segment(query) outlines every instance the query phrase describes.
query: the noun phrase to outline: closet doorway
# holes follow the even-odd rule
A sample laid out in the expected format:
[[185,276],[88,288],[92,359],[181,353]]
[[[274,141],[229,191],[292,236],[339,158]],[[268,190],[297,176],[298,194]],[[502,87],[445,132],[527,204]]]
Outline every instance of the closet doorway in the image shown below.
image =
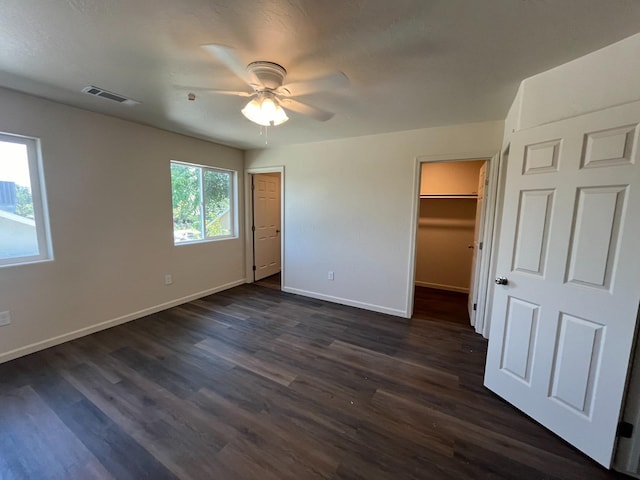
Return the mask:
[[284,172],[282,168],[273,169],[251,169],[246,172],[247,176],[248,195],[247,202],[248,207],[247,224],[248,237],[247,256],[251,261],[248,267],[247,277],[249,281],[258,282],[264,286],[280,289],[283,283],[282,267],[283,261],[283,191]]
[[446,309],[457,322],[471,323],[479,333],[483,333],[484,305],[487,293],[489,258],[493,219],[493,202],[487,202],[487,194],[492,190],[487,186],[492,178],[489,174],[491,162],[496,169],[498,161],[492,162],[490,158],[473,158],[469,159],[438,161],[425,161],[419,163],[419,192],[415,248],[414,303],[413,314],[418,316],[436,312],[438,308]]

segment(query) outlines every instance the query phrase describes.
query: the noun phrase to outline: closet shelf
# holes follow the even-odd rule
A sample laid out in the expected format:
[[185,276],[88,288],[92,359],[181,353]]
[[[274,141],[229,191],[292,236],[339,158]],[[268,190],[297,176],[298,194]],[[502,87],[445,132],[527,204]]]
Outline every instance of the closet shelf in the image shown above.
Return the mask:
[[437,194],[439,195],[431,194],[421,194],[420,197],[422,199],[477,199],[479,195],[475,194]]

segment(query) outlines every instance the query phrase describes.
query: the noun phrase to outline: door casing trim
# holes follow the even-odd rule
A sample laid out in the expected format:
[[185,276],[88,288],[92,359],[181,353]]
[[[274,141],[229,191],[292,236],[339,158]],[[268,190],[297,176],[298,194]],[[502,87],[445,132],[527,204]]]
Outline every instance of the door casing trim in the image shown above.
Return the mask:
[[244,173],[245,209],[245,230],[247,234],[245,237],[245,259],[244,266],[246,283],[253,283],[254,276],[252,267],[253,265],[252,259],[254,254],[253,249],[252,220],[253,216],[253,208],[251,183],[253,174],[280,173],[280,187],[281,235],[280,245],[281,253],[281,289],[286,285],[285,278],[285,178],[285,166],[273,166],[271,167],[260,167],[245,169]]
[[[435,162],[455,162],[460,161],[483,160],[487,161],[489,170],[488,175],[489,183],[486,187],[487,196],[492,196],[495,201],[488,201],[484,220],[486,233],[489,221],[495,226],[495,214],[496,208],[500,201],[496,194],[496,189],[498,182],[498,172],[500,164],[500,158],[496,151],[480,151],[455,154],[431,155],[416,156],[414,170],[414,179],[409,240],[409,259],[407,285],[406,317],[410,319],[413,313],[414,301],[417,252],[417,232],[420,192],[421,168],[422,163]],[[488,338],[488,328],[483,328],[478,332]],[[486,278],[480,280],[488,282],[491,268],[487,268]],[[491,259],[493,252],[493,244],[486,253]],[[486,301],[483,306],[478,304],[478,308],[486,308]]]

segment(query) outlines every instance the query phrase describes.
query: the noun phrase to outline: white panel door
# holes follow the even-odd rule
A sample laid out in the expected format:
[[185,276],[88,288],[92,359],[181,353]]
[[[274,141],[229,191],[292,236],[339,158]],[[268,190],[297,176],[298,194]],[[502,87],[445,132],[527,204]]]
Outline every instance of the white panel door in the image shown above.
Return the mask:
[[254,280],[258,280],[281,272],[281,213],[280,190],[280,174],[253,174],[254,250],[254,263],[255,267]]
[[486,171],[487,163],[485,162],[480,169],[479,174],[477,192],[477,198],[475,222],[473,248],[472,269],[470,283],[470,288],[468,298],[468,310],[471,326],[476,325],[476,319],[479,285],[480,280],[481,282],[480,273],[483,253],[480,249],[481,243],[484,236],[484,213],[485,203],[484,201],[485,193]]
[[514,135],[510,150],[496,273],[507,278],[507,285],[496,285],[485,375],[485,385],[606,467],[610,467],[640,300],[640,256],[637,249],[640,236],[640,163],[638,146],[640,103],[636,102],[520,132]]

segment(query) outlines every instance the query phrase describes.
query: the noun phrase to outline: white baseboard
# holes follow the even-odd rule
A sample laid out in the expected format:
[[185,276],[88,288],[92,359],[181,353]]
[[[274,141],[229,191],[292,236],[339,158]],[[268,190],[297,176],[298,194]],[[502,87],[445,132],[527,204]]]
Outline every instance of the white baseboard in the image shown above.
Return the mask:
[[283,286],[282,291],[316,299],[323,300],[335,303],[359,308],[395,316],[405,318],[409,318],[412,316],[405,311],[406,310],[393,309],[379,305],[356,301],[349,299],[314,292]]
[[456,292],[463,293],[470,293],[468,288],[446,285],[419,281],[415,281],[415,285],[418,286],[426,287],[443,290]]
[[144,309],[90,326],[64,334],[41,341],[0,354],[0,364],[68,341],[69,341],[103,330],[179,305],[225,290],[241,285],[245,283],[245,278],[187,296]]

